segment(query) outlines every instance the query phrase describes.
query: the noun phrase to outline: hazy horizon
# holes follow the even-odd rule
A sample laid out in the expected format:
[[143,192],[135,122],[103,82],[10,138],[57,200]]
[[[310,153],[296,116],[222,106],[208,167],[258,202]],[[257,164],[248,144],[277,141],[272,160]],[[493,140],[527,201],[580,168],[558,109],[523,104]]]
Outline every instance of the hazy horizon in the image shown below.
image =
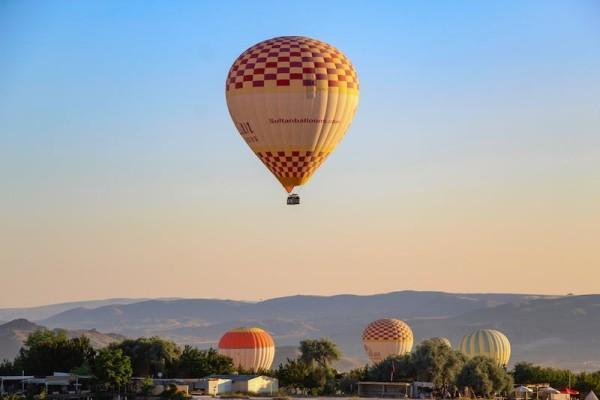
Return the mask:
[[171,296],[151,297],[132,297],[120,296],[104,298],[83,298],[67,300],[54,303],[46,303],[19,305],[8,305],[0,304],[0,309],[6,309],[33,308],[75,303],[99,302],[115,300],[130,300],[149,301],[156,300],[163,301],[192,300],[203,299],[214,300],[235,301],[253,303],[280,298],[300,296],[330,297],[337,296],[363,296],[382,295],[397,292],[409,291],[425,293],[430,292],[437,293],[435,292],[459,295],[477,295],[486,294],[491,295],[495,294],[514,295],[562,297],[567,296],[587,296],[600,295],[600,293],[574,293],[570,292],[566,293],[538,293],[516,292],[454,292],[438,290],[428,290],[400,289],[387,292],[381,292],[349,293],[342,292],[338,293],[315,293],[311,294],[301,293],[290,293],[271,297],[251,299],[245,298],[219,297],[175,297]]
[[[422,2],[381,2],[374,5],[322,2],[289,3],[96,1],[80,2],[11,0],[0,3],[0,307],[27,306],[95,298],[169,297],[259,299],[294,294],[380,293],[406,289],[457,292],[502,292],[548,294],[597,293],[600,269],[600,5],[596,1]],[[360,79],[361,99],[355,119],[342,143],[307,185],[301,188],[302,206],[285,207],[285,192],[241,139],[229,117],[224,96],[224,82],[228,69],[241,52],[259,41],[281,35],[305,35],[331,43],[351,58]]]

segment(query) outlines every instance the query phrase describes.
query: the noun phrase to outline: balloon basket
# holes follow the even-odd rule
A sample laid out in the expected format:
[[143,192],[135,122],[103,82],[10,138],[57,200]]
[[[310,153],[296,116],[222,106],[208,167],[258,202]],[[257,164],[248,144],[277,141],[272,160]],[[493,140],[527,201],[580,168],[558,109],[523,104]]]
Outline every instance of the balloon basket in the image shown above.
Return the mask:
[[300,196],[296,194],[290,194],[287,198],[287,205],[299,205],[300,203]]

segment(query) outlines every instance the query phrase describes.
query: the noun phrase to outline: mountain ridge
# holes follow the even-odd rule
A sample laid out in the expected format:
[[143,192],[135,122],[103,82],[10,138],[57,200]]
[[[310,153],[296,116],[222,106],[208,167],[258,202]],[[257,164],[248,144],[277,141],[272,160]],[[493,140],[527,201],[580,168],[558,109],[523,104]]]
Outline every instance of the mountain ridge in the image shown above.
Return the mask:
[[95,308],[101,306],[111,304],[126,304],[145,300],[145,298],[135,299],[137,298],[110,298],[108,299],[92,300],[56,303],[52,304],[38,306],[22,307],[0,307],[0,323],[7,322],[15,319],[22,318],[30,320],[38,320],[47,318],[60,312],[68,310],[77,307]]
[[33,322],[52,328],[96,330],[132,337],[157,335],[182,344],[189,344],[202,348],[215,346],[223,332],[234,327],[246,325],[259,325],[272,333],[279,348],[294,348],[300,340],[325,336],[337,342],[344,354],[346,366],[363,365],[366,360],[360,339],[364,326],[372,320],[385,317],[405,319],[413,329],[416,343],[428,337],[447,335],[456,346],[463,335],[480,328],[496,328],[507,334],[513,346],[512,363],[524,360],[554,366],[585,370],[600,369],[600,340],[595,333],[600,331],[600,295],[561,296],[491,293],[463,293],[398,291],[388,293],[369,295],[355,295],[347,294],[332,296],[293,295],[256,302],[212,299],[153,299],[123,304],[109,304],[94,308],[78,307]]

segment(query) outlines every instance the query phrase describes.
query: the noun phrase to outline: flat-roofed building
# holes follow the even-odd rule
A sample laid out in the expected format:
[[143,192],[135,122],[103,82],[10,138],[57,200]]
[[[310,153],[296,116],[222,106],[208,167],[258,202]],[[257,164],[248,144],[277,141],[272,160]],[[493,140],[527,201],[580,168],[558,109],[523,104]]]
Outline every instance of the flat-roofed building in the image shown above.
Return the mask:
[[232,380],[227,378],[211,377],[199,379],[194,385],[194,391],[198,391],[202,394],[211,395],[216,395],[224,393],[228,393],[233,391],[232,386]]
[[381,382],[367,381],[358,383],[358,397],[372,397],[405,398],[411,397],[411,393],[412,383],[404,382]]
[[4,394],[8,391],[11,392],[15,392],[14,388],[21,388],[22,390],[24,384],[30,379],[34,378],[33,376],[18,375],[14,376],[0,376],[0,394]]
[[[253,393],[262,394],[272,394],[277,392],[279,388],[278,385],[278,379],[262,375],[213,375],[206,378],[216,378],[230,380],[231,382],[231,392]],[[226,384],[222,387],[225,388]]]

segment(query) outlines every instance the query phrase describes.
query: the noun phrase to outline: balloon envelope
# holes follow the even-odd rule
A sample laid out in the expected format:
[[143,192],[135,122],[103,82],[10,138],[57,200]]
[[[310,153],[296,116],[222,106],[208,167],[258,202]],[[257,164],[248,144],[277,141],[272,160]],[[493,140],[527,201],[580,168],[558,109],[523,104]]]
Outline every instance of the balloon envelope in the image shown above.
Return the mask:
[[305,184],[313,174],[331,153],[347,131],[358,104],[359,90],[357,74],[347,57],[333,46],[319,40],[298,36],[284,36],[263,41],[249,48],[236,59],[229,72],[226,82],[226,99],[230,114],[241,136],[266,167],[271,171],[289,193],[295,186]]
[[224,334],[219,341],[218,348],[219,353],[232,358],[235,367],[241,367],[246,370],[256,371],[269,369],[273,361],[275,353],[275,344],[271,335],[263,329],[254,327],[232,329]]
[[371,322],[364,330],[362,336],[363,345],[369,359],[373,363],[379,363],[389,356],[406,354],[411,351],[414,340],[413,334],[411,328],[403,320],[387,318]]
[[474,331],[469,335],[464,336],[459,346],[460,351],[469,357],[478,356],[486,356],[492,358],[499,366],[506,366],[509,362],[511,351],[510,343],[507,337],[502,333],[496,330],[488,329]]

